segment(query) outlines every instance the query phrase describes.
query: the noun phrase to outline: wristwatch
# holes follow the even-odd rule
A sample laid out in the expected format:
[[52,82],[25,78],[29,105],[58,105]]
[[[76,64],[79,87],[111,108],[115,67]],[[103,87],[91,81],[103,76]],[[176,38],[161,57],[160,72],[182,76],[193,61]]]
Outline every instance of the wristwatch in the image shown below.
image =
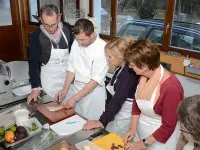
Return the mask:
[[146,139],[142,139],[143,142],[146,148],[150,145],[148,144]]

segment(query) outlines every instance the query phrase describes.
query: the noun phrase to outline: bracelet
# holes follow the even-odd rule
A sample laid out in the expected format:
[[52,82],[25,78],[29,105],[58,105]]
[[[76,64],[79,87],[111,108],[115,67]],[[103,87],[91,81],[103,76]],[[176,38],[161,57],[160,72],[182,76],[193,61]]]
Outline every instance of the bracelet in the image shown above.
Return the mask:
[[142,139],[143,142],[146,148],[150,145],[148,144],[146,139]]

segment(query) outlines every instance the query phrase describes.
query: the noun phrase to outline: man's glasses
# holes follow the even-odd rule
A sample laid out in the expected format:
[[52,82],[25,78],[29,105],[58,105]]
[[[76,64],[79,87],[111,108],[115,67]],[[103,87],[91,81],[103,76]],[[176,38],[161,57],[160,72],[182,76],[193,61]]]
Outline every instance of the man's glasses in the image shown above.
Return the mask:
[[51,28],[57,28],[58,26],[58,24],[59,22],[56,23],[51,25],[45,24],[43,23],[44,28],[50,29]]
[[187,130],[181,129],[179,130],[182,132],[186,132],[185,133],[191,134],[193,133]]

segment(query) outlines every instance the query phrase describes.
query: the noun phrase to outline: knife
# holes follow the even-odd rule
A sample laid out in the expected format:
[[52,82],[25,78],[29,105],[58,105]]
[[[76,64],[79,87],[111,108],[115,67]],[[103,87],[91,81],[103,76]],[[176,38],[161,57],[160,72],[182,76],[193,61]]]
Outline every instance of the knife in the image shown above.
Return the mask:
[[95,138],[99,136],[104,134],[104,129],[102,127],[99,131],[91,135],[87,138],[86,139],[90,141],[91,141]]

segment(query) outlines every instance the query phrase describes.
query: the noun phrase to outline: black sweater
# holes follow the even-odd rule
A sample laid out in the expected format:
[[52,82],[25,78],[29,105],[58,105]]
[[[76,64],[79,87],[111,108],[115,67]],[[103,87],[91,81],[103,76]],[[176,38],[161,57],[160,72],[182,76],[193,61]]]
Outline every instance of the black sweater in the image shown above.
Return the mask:
[[[34,88],[41,86],[40,73],[42,64],[47,64],[50,58],[51,54],[51,42],[47,36],[42,32],[40,28],[37,29],[37,30],[32,33],[31,34],[31,40],[29,50],[28,58],[29,68],[29,72],[31,87]],[[61,38],[58,44],[58,45],[52,41],[53,45],[54,48],[58,48],[63,49],[69,48],[69,52],[71,50],[71,46],[73,42],[73,35],[71,27],[68,23],[63,22],[63,31],[68,41],[68,46],[66,43],[63,36],[61,36]]]
[[[133,70],[129,68],[128,64],[126,64],[118,76],[115,84],[114,85],[114,89],[115,93],[112,97],[112,100],[111,100],[106,108],[105,113],[104,111],[100,118],[100,122],[106,127],[109,122],[113,121],[115,116],[120,110],[127,98],[135,98],[135,94],[138,82],[138,78],[136,74]],[[116,78],[118,71],[116,71],[111,81],[111,86]],[[119,69],[120,71],[120,68]]]

